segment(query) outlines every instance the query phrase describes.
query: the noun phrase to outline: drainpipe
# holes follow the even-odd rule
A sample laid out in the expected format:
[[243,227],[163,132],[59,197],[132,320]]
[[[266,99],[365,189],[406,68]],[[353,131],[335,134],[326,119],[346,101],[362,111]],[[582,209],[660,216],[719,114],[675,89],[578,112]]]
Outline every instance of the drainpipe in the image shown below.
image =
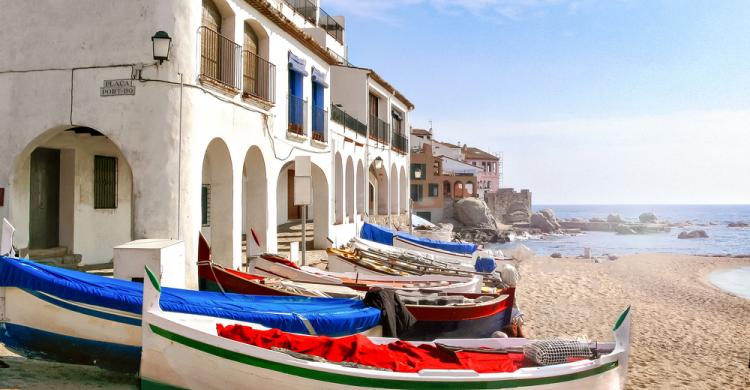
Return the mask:
[[370,165],[369,156],[369,140],[370,130],[368,113],[369,105],[368,107],[370,73],[368,72],[365,82],[365,86],[364,90],[365,96],[365,116],[366,128],[365,151],[365,171],[364,175],[365,185],[365,200],[364,211],[367,218],[367,222],[369,222],[369,205],[370,201],[369,196],[369,169]]

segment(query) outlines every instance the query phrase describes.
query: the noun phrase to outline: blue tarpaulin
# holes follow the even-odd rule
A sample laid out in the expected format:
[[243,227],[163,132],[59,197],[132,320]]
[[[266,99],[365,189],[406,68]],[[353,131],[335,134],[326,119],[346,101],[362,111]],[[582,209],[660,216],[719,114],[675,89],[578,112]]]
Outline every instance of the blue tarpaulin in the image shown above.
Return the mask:
[[419,237],[403,232],[395,232],[389,229],[376,225],[364,223],[362,228],[360,237],[364,239],[387,245],[393,245],[393,237],[395,235],[405,240],[421,245],[436,249],[439,249],[455,253],[464,254],[473,254],[478,248],[477,244],[469,243],[462,243],[442,241]]
[[[302,318],[308,320],[318,334],[332,336],[346,335],[361,332],[379,324],[381,314],[378,309],[367,307],[359,300],[353,299],[259,296],[186,290],[164,287],[162,291],[160,303],[163,310],[216,317],[255,323],[289,332],[308,334]],[[142,284],[99,276],[35,263],[28,260],[0,257],[0,286],[11,287],[43,292],[64,299],[137,314],[142,314]]]
[[380,226],[367,223],[364,223],[361,230],[360,238],[391,246],[393,245],[393,238],[394,232],[386,228]]

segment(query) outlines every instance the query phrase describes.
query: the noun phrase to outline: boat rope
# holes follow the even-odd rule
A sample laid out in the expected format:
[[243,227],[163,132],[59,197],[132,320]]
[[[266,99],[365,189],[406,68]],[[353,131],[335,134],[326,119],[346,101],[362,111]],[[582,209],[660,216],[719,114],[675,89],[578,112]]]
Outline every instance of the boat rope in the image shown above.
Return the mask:
[[301,315],[297,313],[293,313],[294,316],[301,320],[303,324],[306,328],[309,334],[313,336],[317,336],[317,333],[312,325],[308,319]]
[[214,269],[214,265],[212,261],[210,259],[209,262],[209,267],[214,277],[214,280],[219,288],[222,294],[226,295],[226,293],[217,276]]

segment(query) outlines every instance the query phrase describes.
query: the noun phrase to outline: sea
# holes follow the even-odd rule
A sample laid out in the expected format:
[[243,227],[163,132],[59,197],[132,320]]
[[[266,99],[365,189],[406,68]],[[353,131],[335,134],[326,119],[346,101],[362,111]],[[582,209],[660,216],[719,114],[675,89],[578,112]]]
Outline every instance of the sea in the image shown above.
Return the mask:
[[[558,219],[580,219],[601,218],[606,219],[609,214],[619,214],[624,220],[637,222],[639,215],[645,212],[653,212],[659,220],[665,220],[675,223],[688,221],[693,224],[684,228],[672,228],[670,232],[641,235],[619,235],[612,232],[584,232],[578,235],[545,235],[521,241],[538,255],[548,255],[558,252],[565,256],[583,255],[583,248],[591,248],[593,255],[645,253],[675,253],[695,255],[750,255],[750,227],[740,228],[731,228],[727,226],[730,222],[743,221],[750,224],[750,205],[535,205],[532,210],[553,209]],[[750,270],[746,267],[726,270],[711,275],[709,279],[720,288],[738,295],[750,298]],[[709,238],[687,239],[678,239],[677,235],[682,231],[705,230]],[[494,249],[509,249],[515,242],[491,246]]]

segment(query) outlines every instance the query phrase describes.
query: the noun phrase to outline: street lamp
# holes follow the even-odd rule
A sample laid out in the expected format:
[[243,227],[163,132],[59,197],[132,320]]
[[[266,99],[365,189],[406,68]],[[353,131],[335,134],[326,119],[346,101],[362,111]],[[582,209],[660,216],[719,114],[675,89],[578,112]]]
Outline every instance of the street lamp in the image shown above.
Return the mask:
[[153,52],[153,58],[161,64],[166,60],[168,60],[170,51],[172,38],[164,31],[157,31],[152,38]]
[[377,157],[374,161],[374,166],[376,170],[378,170],[382,169],[383,165],[383,161],[381,157]]

